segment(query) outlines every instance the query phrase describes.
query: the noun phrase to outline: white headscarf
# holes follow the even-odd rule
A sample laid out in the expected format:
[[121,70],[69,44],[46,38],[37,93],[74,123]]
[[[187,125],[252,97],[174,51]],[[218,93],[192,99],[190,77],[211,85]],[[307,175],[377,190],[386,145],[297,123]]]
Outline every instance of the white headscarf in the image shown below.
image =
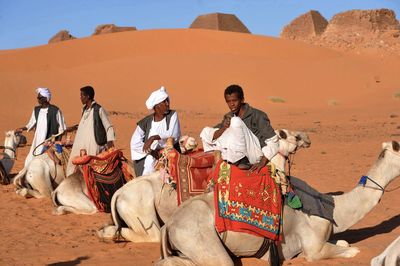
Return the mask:
[[49,89],[47,88],[38,88],[37,87],[36,92],[42,96],[47,98],[47,101],[50,101],[51,97],[51,93]]
[[161,88],[157,90],[152,92],[148,99],[146,101],[146,107],[150,110],[151,110],[155,107],[154,106],[162,102],[169,97],[167,93],[165,88],[162,86]]

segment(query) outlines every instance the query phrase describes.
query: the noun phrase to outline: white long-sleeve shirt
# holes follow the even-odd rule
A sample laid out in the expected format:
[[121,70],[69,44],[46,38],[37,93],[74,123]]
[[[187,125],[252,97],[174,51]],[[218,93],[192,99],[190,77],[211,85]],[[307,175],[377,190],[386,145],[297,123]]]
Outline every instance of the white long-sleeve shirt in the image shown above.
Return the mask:
[[[148,137],[159,135],[161,140],[157,140],[152,143],[151,147],[154,151],[156,149],[165,148],[166,140],[171,137],[174,139],[174,143],[178,141],[181,133],[180,129],[180,125],[177,113],[175,112],[171,117],[168,130],[167,129],[166,119],[165,117],[160,121],[156,122],[153,120],[151,124],[151,128]],[[143,150],[145,133],[139,126],[137,126],[132,136],[130,144],[131,146],[131,156],[132,160],[139,160],[143,158],[147,155]]]
[[[36,126],[35,134],[32,143],[30,151],[26,158],[25,163],[25,167],[33,158],[33,152],[37,146],[43,142],[46,138],[48,127],[47,122],[47,118],[48,108],[41,108],[39,111],[37,122],[35,116],[35,112],[33,111],[29,121],[26,126],[28,132]],[[66,131],[66,125],[61,110],[59,109],[56,116],[57,121],[59,125],[58,132],[60,133]],[[37,154],[41,154],[41,149],[34,152]]]

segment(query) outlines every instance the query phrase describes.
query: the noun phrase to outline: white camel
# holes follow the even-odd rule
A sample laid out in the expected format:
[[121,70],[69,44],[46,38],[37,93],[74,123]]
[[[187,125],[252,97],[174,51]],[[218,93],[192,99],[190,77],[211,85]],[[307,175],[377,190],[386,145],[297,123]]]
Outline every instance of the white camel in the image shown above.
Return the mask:
[[[70,176],[62,182],[52,194],[52,199],[55,206],[53,213],[59,215],[68,213],[83,214],[93,214],[98,211],[95,205],[89,197],[88,192],[82,173],[78,171],[78,172]],[[179,141],[179,144],[182,151],[189,151],[195,148],[197,144],[194,138],[186,136],[182,136]],[[118,190],[115,194],[119,192],[123,188],[132,182],[131,181]],[[132,168],[130,173],[134,173],[132,163],[127,164]]]
[[35,157],[30,161],[28,165],[23,168],[17,175],[14,179],[14,184],[16,187],[16,193],[19,195],[27,198],[32,197],[37,198],[50,197],[52,192],[65,178],[65,174],[62,165],[57,163],[49,157],[48,153],[44,153],[40,155]]
[[[122,236],[125,240],[135,242],[160,242],[160,225],[168,220],[174,210],[178,207],[176,190],[172,189],[169,185],[163,184],[159,171],[150,175],[141,177],[131,181],[117,191],[112,198],[111,207],[112,218],[114,224],[105,226],[97,232],[100,239],[114,239],[119,231],[118,237]],[[305,148],[309,147],[311,143],[307,134],[303,132],[289,131],[284,129],[275,131],[279,136],[279,143],[280,147],[279,152],[272,160],[279,170],[284,170],[286,160],[289,155],[295,152],[299,148]]]
[[8,176],[15,162],[17,148],[21,141],[25,138],[24,136],[20,134],[16,134],[15,131],[8,131],[5,133],[5,137],[3,149],[4,149],[3,156],[0,162],[0,167],[2,167],[1,171],[1,176],[0,182],[3,184],[8,184],[10,180]]
[[[368,172],[365,186],[358,185],[350,192],[334,197],[335,206],[333,216],[337,225],[333,225],[330,221],[316,216],[310,216],[300,211],[284,206],[283,225],[283,239],[280,252],[282,259],[289,259],[299,254],[310,261],[333,258],[345,258],[354,257],[360,250],[356,247],[350,247],[346,245],[337,245],[327,242],[331,234],[344,231],[359,221],[376,205],[383,194],[384,188],[394,179],[400,175],[400,144],[394,141],[381,144],[383,149],[375,163]],[[226,232],[223,244],[214,227],[215,210],[214,205],[214,193],[208,193],[193,198],[186,202],[175,212],[162,229],[162,253],[163,259],[157,265],[234,265],[232,260],[226,249],[227,247],[235,256],[254,256],[262,244],[264,239],[249,234],[233,232]],[[268,251],[261,259],[268,260],[269,256]]]
[[371,266],[396,266],[400,265],[400,236],[399,236],[379,255],[375,257],[371,260]]

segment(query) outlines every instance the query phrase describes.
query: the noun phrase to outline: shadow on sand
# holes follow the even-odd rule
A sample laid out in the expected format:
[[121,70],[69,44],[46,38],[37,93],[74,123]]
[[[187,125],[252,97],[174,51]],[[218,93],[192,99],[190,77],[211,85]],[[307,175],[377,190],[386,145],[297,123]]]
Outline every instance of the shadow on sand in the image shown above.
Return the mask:
[[373,236],[390,232],[394,229],[400,225],[400,214],[399,214],[377,225],[365,228],[355,229],[351,229],[341,233],[336,234],[331,237],[332,240],[338,240],[342,239],[347,241],[351,244],[353,244]]
[[69,261],[57,262],[49,264],[46,265],[48,266],[72,266],[77,265],[81,263],[81,261],[89,259],[89,256],[81,256],[83,257],[79,257],[74,260]]

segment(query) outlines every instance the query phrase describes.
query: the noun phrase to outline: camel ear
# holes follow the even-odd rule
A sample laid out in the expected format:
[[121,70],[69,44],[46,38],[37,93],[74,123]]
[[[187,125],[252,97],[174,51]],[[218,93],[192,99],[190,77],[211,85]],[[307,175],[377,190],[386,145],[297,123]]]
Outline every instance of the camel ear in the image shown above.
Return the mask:
[[400,148],[400,144],[396,141],[392,141],[392,147],[394,151],[399,152]]
[[279,135],[281,139],[287,139],[287,135],[285,131],[281,130],[279,130]]

